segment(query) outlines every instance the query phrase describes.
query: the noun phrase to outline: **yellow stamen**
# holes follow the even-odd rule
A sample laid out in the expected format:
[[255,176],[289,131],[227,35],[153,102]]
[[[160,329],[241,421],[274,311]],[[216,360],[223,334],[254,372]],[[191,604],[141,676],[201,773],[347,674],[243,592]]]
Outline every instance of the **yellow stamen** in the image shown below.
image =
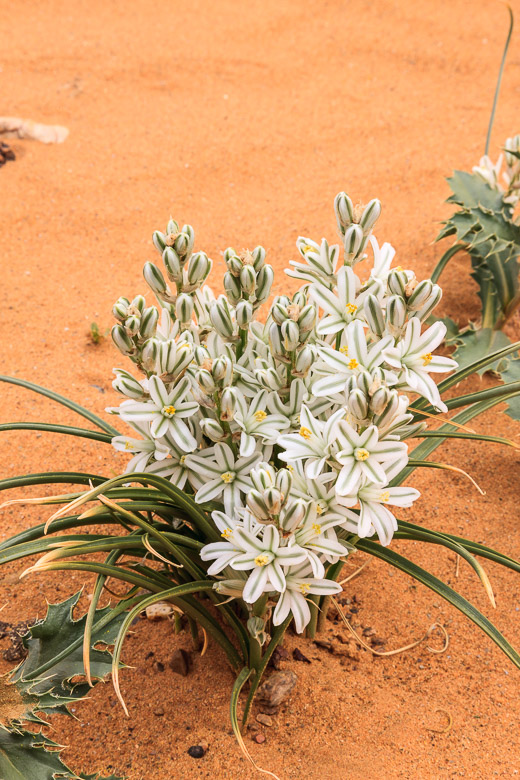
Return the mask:
[[306,583],[299,583],[298,588],[303,595],[307,595],[309,593],[310,589],[310,584]]
[[348,366],[348,368],[352,370],[356,369],[359,365],[358,361],[354,358],[353,358],[349,361]]
[[430,362],[431,362],[433,358],[431,353],[426,353],[421,356],[421,358],[424,366],[428,366]]
[[364,448],[357,448],[354,452],[354,456],[357,461],[365,462],[370,456],[370,454],[368,450]]
[[322,531],[321,526],[320,524],[314,523],[313,525],[312,523],[312,528],[316,535],[320,535]]
[[162,410],[162,414],[167,417],[172,417],[174,416],[176,412],[176,408],[172,405],[167,405],[169,406],[164,406]]
[[398,272],[402,272],[404,270],[402,266],[397,266],[394,270]]
[[186,465],[185,464],[186,455],[183,455],[179,460],[179,464],[182,466]]
[[303,437],[304,439],[308,440],[312,437],[312,432],[307,428],[303,426],[302,426],[299,431],[299,435]]
[[226,528],[221,534],[221,536],[225,539],[227,539],[231,537],[233,533],[234,532],[230,529]]
[[380,497],[380,501],[384,503],[386,503],[388,502],[390,498],[390,494],[389,491],[384,491],[386,492],[381,493]]
[[127,450],[131,449],[133,445],[131,443],[127,441],[126,443],[125,441],[125,450]]
[[266,412],[262,410],[260,410],[254,413],[254,415],[256,421],[261,422],[265,420],[267,416]]
[[347,303],[349,304],[346,304],[346,309],[347,313],[351,315],[355,313],[356,312],[358,307],[355,305],[351,303]]
[[229,472],[224,472],[226,473],[221,474],[221,478],[224,483],[228,484],[232,482],[234,480],[235,476],[233,473]]
[[339,351],[341,352],[346,356],[348,356],[348,347],[346,346],[342,346],[344,347],[340,347]]
[[319,516],[320,515],[322,514],[324,510],[322,506],[319,504],[317,504],[316,508],[316,512]]
[[263,554],[256,557],[254,561],[255,565],[262,567],[268,564],[269,562],[269,558],[267,555]]

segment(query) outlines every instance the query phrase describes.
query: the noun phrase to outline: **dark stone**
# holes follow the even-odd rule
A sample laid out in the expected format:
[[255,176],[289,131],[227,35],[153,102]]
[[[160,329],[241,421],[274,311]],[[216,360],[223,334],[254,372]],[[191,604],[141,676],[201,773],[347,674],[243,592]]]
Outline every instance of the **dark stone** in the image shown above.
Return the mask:
[[311,660],[304,655],[298,648],[294,648],[293,653],[293,658],[297,661],[298,661],[310,664]]
[[203,757],[205,753],[205,752],[204,748],[200,745],[195,745],[190,747],[187,751],[190,756],[198,759]]
[[176,649],[173,653],[168,661],[169,666],[173,672],[182,676],[187,676],[189,672],[191,664],[191,657],[190,653],[183,649]]

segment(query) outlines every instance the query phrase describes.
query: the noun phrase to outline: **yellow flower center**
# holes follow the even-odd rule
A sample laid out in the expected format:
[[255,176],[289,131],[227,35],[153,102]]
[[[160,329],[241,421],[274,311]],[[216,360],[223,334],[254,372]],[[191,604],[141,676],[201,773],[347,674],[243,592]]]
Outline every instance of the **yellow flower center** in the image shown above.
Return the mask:
[[227,539],[231,537],[233,533],[234,532],[230,529],[226,528],[221,534],[221,536],[225,539]]
[[299,583],[298,588],[303,595],[307,595],[309,593],[310,589],[310,584],[306,583]]
[[235,474],[231,472],[226,472],[220,475],[223,482],[227,484],[231,483],[234,479],[235,478]]
[[352,315],[356,312],[358,307],[355,305],[351,303],[347,303],[349,304],[346,304],[346,310],[348,314]]
[[386,492],[381,493],[380,497],[380,501],[384,503],[388,502],[390,498],[390,494],[389,491],[384,491]]
[[261,422],[265,420],[267,416],[266,412],[262,410],[260,410],[254,413],[254,415],[256,421]]
[[299,435],[303,437],[303,438],[307,440],[311,438],[312,434],[312,432],[307,428],[303,426],[302,426],[299,431]]
[[345,355],[346,356],[348,356],[348,347],[346,346],[342,346],[344,347],[340,347],[339,351]]
[[348,368],[352,370],[356,369],[359,365],[358,361],[354,358],[353,358],[349,361],[348,366]]
[[182,455],[180,459],[179,460],[179,464],[182,466],[186,465],[185,464],[186,455]]
[[319,516],[320,515],[322,514],[324,510],[322,506],[319,504],[317,504],[316,507],[316,512]]
[[127,450],[131,449],[133,445],[128,441],[126,441],[125,444],[125,450]]
[[421,358],[423,361],[423,366],[428,366],[431,361],[432,361],[433,357],[431,353],[426,353],[421,356]]
[[315,251],[315,248],[307,244],[303,246],[302,250],[304,253],[309,252]]
[[397,266],[394,270],[398,272],[402,272],[404,270],[402,266],[398,265],[400,266]]
[[367,460],[369,458],[370,454],[368,450],[364,448],[357,448],[354,452],[355,459],[362,462]]
[[294,467],[290,464],[288,464],[284,467],[292,473],[294,472]]
[[322,530],[320,525],[316,523],[314,523],[313,525],[312,523],[312,528],[316,535],[320,535]]
[[267,555],[263,554],[258,556],[257,556],[254,561],[255,565],[262,567],[268,564],[269,562],[269,558]]
[[163,406],[162,413],[163,415],[170,418],[174,416],[176,412],[176,408],[173,405]]

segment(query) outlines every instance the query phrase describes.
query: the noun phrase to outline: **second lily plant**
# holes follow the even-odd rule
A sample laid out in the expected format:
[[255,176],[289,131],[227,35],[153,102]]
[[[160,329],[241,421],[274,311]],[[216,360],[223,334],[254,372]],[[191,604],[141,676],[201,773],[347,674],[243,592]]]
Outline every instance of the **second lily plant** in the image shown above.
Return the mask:
[[[237,676],[231,707],[232,726],[239,737],[237,703],[241,688],[249,680],[244,723],[266,665],[290,625],[313,636],[341,586],[338,582],[343,564],[351,552],[359,549],[410,574],[458,607],[497,643],[517,666],[520,657],[488,619],[454,590],[389,547],[394,537],[450,547],[471,565],[494,601],[487,574],[475,556],[485,557],[520,572],[519,563],[483,545],[402,520],[402,511],[421,499],[419,491],[405,482],[417,467],[444,468],[426,459],[446,438],[480,439],[513,447],[511,440],[477,434],[466,426],[473,417],[519,392],[518,383],[445,399],[445,393],[474,372],[519,349],[514,344],[458,371],[455,360],[435,353],[444,340],[445,324],[424,325],[441,299],[441,287],[393,264],[395,249],[372,236],[381,208],[378,199],[357,207],[345,193],[338,194],[334,204],[341,242],[334,245],[302,237],[296,242],[299,256],[286,273],[302,285],[293,296],[276,296],[265,314],[260,311],[270,296],[274,275],[263,248],[225,251],[224,294],[216,297],[205,283],[213,263],[203,251],[194,252],[194,230],[170,220],[165,231],[152,236],[165,270],[148,261],[143,274],[158,303],[148,306],[143,296],[119,298],[114,307],[113,342],[133,366],[115,369],[114,387],[125,399],[110,414],[133,429],[130,436],[73,403],[31,384],[4,378],[60,400],[94,423],[101,431],[48,426],[48,430],[99,439],[132,456],[124,474],[111,480],[99,475],[51,475],[5,480],[1,488],[62,480],[90,485],[88,490],[41,501],[64,504],[45,524],[5,542],[0,548],[0,562],[43,552],[33,571],[76,569],[97,574],[92,602],[82,632],[84,668],[88,678],[97,628],[115,620],[113,674],[119,695],[119,662],[123,641],[135,617],[152,602],[167,600],[186,618],[196,643],[200,629],[220,644]],[[108,577],[130,584],[127,596],[99,617],[98,602]],[[68,535],[69,529],[89,525],[114,527],[115,522],[122,532]],[[409,453],[407,439],[424,439]],[[437,374],[451,374],[437,385]]]

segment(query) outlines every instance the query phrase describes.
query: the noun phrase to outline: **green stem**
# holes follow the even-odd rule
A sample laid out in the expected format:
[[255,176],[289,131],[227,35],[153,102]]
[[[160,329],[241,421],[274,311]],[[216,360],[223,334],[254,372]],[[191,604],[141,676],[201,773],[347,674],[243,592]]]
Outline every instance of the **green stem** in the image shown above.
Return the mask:
[[510,17],[510,22],[509,29],[501,61],[494,97],[490,119],[487,133],[485,149],[485,155],[488,155],[493,124],[500,90],[501,82],[505,64],[514,24],[514,19],[512,10],[508,5],[508,10]]
[[69,435],[91,439],[107,443],[111,443],[113,437],[109,434],[71,426],[32,422],[12,422],[10,423],[0,424],[0,432],[12,430],[28,430],[49,432]]

